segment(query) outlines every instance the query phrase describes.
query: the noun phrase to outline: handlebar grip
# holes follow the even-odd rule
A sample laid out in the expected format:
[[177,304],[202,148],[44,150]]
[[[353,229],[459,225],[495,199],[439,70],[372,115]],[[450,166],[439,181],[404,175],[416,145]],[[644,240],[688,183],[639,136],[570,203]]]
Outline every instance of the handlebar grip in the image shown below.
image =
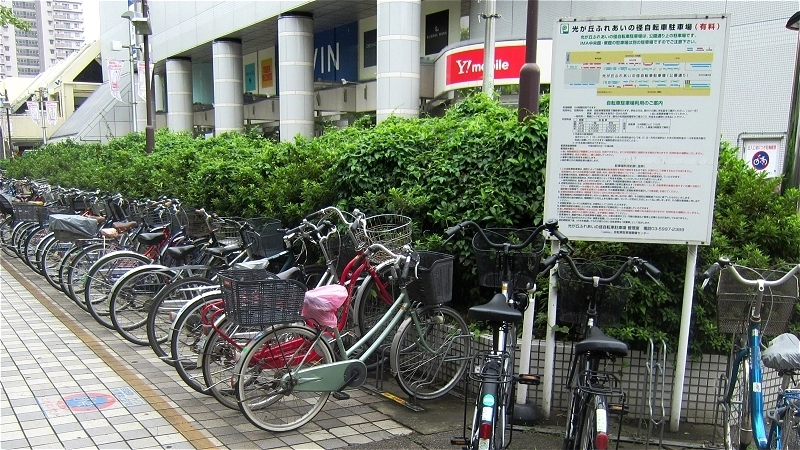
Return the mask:
[[704,279],[708,279],[721,270],[721,267],[719,263],[715,263],[704,272],[702,276]]
[[661,271],[657,268],[645,260],[642,265],[650,276],[657,280],[659,279],[661,275]]
[[460,224],[450,228],[445,231],[445,234],[448,238],[451,237],[462,229],[462,227]]
[[544,260],[540,262],[539,269],[539,273],[543,273],[550,270],[554,267],[557,260],[558,260],[559,254],[556,253],[548,257]]

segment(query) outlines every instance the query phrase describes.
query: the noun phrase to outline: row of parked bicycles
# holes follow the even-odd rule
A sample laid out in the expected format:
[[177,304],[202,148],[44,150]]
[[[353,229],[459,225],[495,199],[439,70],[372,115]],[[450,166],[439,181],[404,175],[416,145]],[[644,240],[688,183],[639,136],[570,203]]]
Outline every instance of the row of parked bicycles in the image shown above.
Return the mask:
[[[528,229],[484,228],[469,220],[444,231],[445,241],[470,231],[479,285],[496,290],[490,301],[469,308],[467,317],[491,330],[491,347],[480,347],[461,313],[451,306],[455,257],[443,253],[413,249],[411,218],[394,214],[372,215],[327,206],[310,214],[295,227],[287,228],[275,219],[221,217],[173,199],[133,200],[122,196],[60,188],[43,183],[2,179],[0,241],[4,255],[18,257],[97,321],[136,345],[148,346],[193,389],[243,413],[256,427],[275,432],[294,430],[313,420],[330,398],[347,399],[349,390],[363,385],[370,371],[388,366],[400,389],[417,400],[441,398],[466,378],[477,391],[464,390],[464,433],[450,441],[468,450],[508,448],[515,425],[524,422],[515,411],[514,394],[518,385],[538,385],[539,376],[516,370],[518,331],[527,308],[535,308],[538,276],[557,269],[560,283],[559,318],[576,326],[578,338],[572,353],[567,387],[571,395],[564,436],[564,449],[608,449],[611,440],[608,417],[625,413],[625,394],[617,374],[605,368],[608,361],[628,355],[629,345],[604,333],[599,326],[611,324],[624,308],[620,293],[629,275],[645,275],[657,282],[660,270],[640,257],[616,258],[601,264],[573,257],[569,239],[560,232],[556,220]],[[782,289],[779,295],[796,299],[799,265],[778,274],[750,273],[722,258],[705,275],[709,278],[722,270],[718,290],[748,297],[731,308],[744,310],[737,323],[748,323],[750,339],[737,354],[724,378],[725,393],[720,400],[727,448],[739,448],[751,433],[758,448],[798,448],[798,389],[793,388],[800,364],[800,344],[793,335],[780,336],[791,343],[764,350],[764,364],[780,371],[784,381],[777,406],[765,412],[760,393],[761,364],[747,363],[761,359],[761,306],[771,313],[773,305],[763,302],[763,289]],[[559,240],[559,252],[545,256],[546,239]]]

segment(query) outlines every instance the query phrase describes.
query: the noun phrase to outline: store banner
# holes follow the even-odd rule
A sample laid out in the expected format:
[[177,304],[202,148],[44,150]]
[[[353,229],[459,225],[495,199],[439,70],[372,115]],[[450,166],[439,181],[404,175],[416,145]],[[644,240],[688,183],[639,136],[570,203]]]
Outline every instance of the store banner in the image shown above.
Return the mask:
[[112,96],[119,101],[122,101],[120,90],[120,82],[122,69],[124,61],[118,60],[108,60],[109,85]]
[[45,104],[46,117],[48,125],[53,126],[57,123],[58,115],[58,102],[54,101],[46,101]]
[[39,106],[38,102],[34,101],[26,101],[27,106],[28,114],[32,121],[38,125],[40,124],[40,115]]
[[437,54],[448,45],[449,14],[449,10],[445,10],[435,13],[426,15],[425,22],[425,55]]
[[137,61],[137,80],[136,84],[137,88],[137,94],[142,101],[146,101],[146,84],[145,61]]

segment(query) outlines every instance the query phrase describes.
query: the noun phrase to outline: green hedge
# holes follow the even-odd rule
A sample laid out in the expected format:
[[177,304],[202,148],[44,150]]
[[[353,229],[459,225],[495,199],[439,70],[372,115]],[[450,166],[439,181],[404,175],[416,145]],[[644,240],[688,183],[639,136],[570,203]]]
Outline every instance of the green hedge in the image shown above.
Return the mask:
[[[212,138],[196,138],[159,129],[153,154],[144,154],[144,135],[132,134],[104,145],[67,142],[52,144],[8,163],[7,174],[16,178],[43,178],[54,184],[120,193],[141,198],[168,195],[224,215],[277,217],[289,226],[322,206],[335,204],[348,209],[357,207],[369,213],[399,212],[413,217],[417,247],[448,251],[459,257],[455,305],[464,311],[484,295],[475,282],[468,238],[441,244],[443,230],[467,218],[488,226],[523,227],[542,222],[548,119],[536,115],[520,125],[515,112],[480,94],[450,108],[442,118],[390,119],[373,126],[367,118],[346,129],[330,129],[321,137],[281,144],[255,135],[227,134]],[[730,145],[721,145],[712,245],[701,247],[697,270],[703,270],[722,254],[754,266],[770,266],[783,262],[800,261],[800,219],[796,213],[800,194],[796,189],[777,195],[778,180],[768,180],[747,167]],[[677,339],[686,255],[686,246],[603,243],[578,243],[581,255],[640,255],[663,269],[663,287],[648,283],[638,284],[621,325],[613,333],[639,343],[650,336]],[[714,298],[701,293],[695,300],[692,341],[693,351],[725,349],[724,337],[716,331]]]

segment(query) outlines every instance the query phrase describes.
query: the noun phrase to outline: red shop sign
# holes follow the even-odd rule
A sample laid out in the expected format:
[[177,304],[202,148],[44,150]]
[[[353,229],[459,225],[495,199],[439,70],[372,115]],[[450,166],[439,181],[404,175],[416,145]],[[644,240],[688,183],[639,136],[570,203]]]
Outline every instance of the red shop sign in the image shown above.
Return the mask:
[[[457,51],[446,56],[446,84],[450,85],[460,83],[481,81],[483,77],[483,70],[484,48]],[[495,79],[518,79],[522,67],[525,61],[525,44],[509,46],[495,47]]]

